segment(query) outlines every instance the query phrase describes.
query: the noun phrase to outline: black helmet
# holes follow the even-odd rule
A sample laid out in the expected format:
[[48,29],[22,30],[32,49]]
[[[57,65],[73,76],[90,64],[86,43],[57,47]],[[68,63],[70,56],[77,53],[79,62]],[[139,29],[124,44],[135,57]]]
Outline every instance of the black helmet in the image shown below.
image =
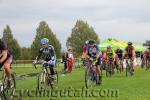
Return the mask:
[[110,44],[108,47],[107,45],[107,49],[110,49],[111,48]]
[[95,40],[89,40],[89,43],[90,45],[95,44]]
[[132,42],[128,42],[128,45],[132,45]]

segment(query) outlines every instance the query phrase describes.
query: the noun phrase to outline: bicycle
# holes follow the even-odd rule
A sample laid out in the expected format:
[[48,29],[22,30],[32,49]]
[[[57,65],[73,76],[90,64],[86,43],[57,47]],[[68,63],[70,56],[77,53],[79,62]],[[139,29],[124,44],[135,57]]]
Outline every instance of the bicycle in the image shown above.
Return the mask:
[[121,58],[120,60],[119,58],[118,62],[117,66],[118,64],[117,71],[120,75],[123,71],[123,62]]
[[92,87],[95,83],[98,84],[99,80],[101,84],[101,80],[99,79],[100,73],[99,75],[98,70],[96,64],[93,64],[93,60],[91,59],[90,59],[86,61],[86,65],[85,76],[85,84],[86,88],[88,88]]
[[6,77],[5,70],[3,69],[1,81],[3,82],[0,84],[0,96],[1,98],[0,99],[3,100],[9,100],[13,98],[15,93],[16,85],[16,80],[15,75],[13,72],[11,75],[12,79],[11,82],[11,86],[9,87],[7,86],[8,82],[7,84],[8,78]]
[[127,77],[129,73],[132,77],[133,73],[133,69],[132,60],[128,58],[127,60],[126,58],[126,77]]
[[145,60],[143,59],[145,58],[141,59],[141,68],[143,69],[145,65]]
[[[53,68],[48,66],[50,65],[46,62],[45,61],[42,65],[42,72],[39,73],[37,81],[37,89],[39,90],[45,88],[47,87],[45,86],[50,86],[52,90],[53,88],[54,90],[54,86],[55,88],[58,83],[58,73],[56,69],[54,69],[54,74],[53,78],[50,72],[50,70],[53,70],[50,68]],[[34,64],[34,65],[37,70],[36,64]]]
[[111,77],[114,73],[113,63],[113,59],[110,58],[107,62],[106,65],[106,77]]

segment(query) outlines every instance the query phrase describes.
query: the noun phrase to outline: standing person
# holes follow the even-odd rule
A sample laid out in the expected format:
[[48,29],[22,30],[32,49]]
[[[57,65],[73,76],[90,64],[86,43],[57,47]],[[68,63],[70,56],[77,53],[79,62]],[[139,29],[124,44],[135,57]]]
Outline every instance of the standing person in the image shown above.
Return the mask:
[[86,66],[86,58],[85,60],[86,56],[86,51],[89,45],[89,40],[86,40],[84,44],[83,43],[82,52],[82,60],[83,66]]
[[66,73],[67,69],[67,52],[65,50],[62,55],[61,62],[62,63],[64,64],[64,73]]
[[72,72],[73,62],[73,53],[71,48],[68,48],[67,56],[68,54],[67,59],[68,71],[70,74]]
[[41,41],[42,47],[40,48],[38,56],[37,55],[35,62],[34,60],[34,64],[37,64],[38,61],[42,55],[43,53],[45,60],[44,58],[44,63],[46,63],[47,64],[48,62],[48,66],[49,66],[52,77],[54,76],[54,68],[56,64],[56,55],[54,49],[55,48],[51,45],[49,45],[49,40],[46,38],[42,38]]
[[133,45],[132,47],[132,42],[128,42],[128,46],[125,48],[123,56],[125,57],[123,58],[130,59],[131,60],[131,64],[132,68],[131,67],[132,70],[132,74],[134,71],[134,67],[133,69],[134,64],[134,60],[135,52]]
[[89,44],[89,40],[86,40],[82,48],[82,59],[85,59],[86,57],[86,51]]
[[7,82],[7,86],[8,88],[11,87],[11,79],[12,81],[11,75],[11,71],[10,67],[13,59],[12,52],[11,54],[7,47],[7,45],[1,38],[0,40],[0,67],[4,66],[4,68],[6,75],[8,78]]

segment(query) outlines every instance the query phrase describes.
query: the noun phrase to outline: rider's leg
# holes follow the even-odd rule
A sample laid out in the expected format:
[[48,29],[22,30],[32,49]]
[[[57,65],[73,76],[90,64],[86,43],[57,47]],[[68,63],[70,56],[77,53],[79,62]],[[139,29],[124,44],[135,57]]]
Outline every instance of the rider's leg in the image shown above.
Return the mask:
[[97,63],[96,64],[97,70],[97,74],[99,78],[99,81],[96,83],[100,84],[102,80],[102,69],[100,65],[100,58],[99,58]]
[[8,78],[8,80],[11,80],[11,75],[10,64],[9,63],[5,63],[4,66],[5,71],[6,75]]
[[7,83],[8,88],[12,87],[11,86],[11,79],[12,81],[11,76],[10,63],[9,62],[5,62],[4,64],[4,68],[7,78],[8,78]]

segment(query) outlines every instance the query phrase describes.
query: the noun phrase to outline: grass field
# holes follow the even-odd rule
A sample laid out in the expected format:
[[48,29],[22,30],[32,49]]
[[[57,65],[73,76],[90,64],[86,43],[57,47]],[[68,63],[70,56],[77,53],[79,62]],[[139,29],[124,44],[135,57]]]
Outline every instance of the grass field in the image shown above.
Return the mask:
[[[101,86],[94,86],[93,89],[97,91],[98,90],[108,90],[110,89],[119,91],[118,97],[110,97],[102,95],[104,96],[104,97],[97,95],[100,93],[98,92],[93,92],[96,93],[90,96],[92,97],[85,97],[87,96],[80,97],[82,96],[77,94],[80,92],[77,92],[77,90],[81,90],[84,86],[84,68],[75,68],[71,74],[67,74],[64,76],[60,74],[59,77],[59,82],[57,90],[64,90],[70,88],[68,87],[72,87],[75,91],[76,90],[76,94],[75,96],[61,97],[60,95],[56,95],[56,97],[27,97],[23,97],[19,99],[19,97],[14,98],[14,100],[150,100],[150,71],[146,71],[145,69],[137,68],[135,70],[135,75],[131,77],[125,77],[125,73],[124,73],[121,75],[120,75],[116,73],[113,77],[109,78],[106,78],[105,74],[105,70],[103,73],[103,82]],[[35,90],[37,85],[37,77],[33,75],[34,76],[30,76],[31,72],[33,74],[39,73],[41,69],[40,67],[37,69],[33,69],[35,68],[31,66],[33,65],[28,65],[28,67],[24,67],[23,65],[17,65],[17,67],[15,66],[13,66],[13,72],[15,72],[17,76],[17,77],[21,75],[25,77],[24,78],[23,80],[17,80],[17,90],[24,89]],[[56,68],[59,70],[63,68],[61,66]],[[16,93],[17,97],[19,95],[18,92]],[[47,89],[49,89],[48,86]]]

